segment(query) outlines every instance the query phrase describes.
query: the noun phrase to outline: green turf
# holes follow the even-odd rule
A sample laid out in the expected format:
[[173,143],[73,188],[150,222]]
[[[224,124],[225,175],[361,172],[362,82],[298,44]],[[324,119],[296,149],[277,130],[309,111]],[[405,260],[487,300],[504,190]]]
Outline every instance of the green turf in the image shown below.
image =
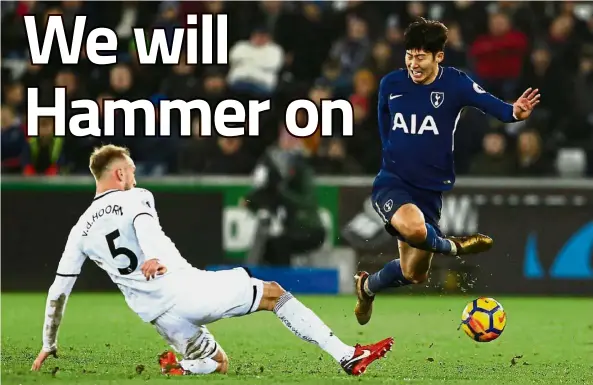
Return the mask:
[[372,321],[365,327],[358,326],[352,314],[353,297],[301,297],[302,301],[313,309],[347,343],[369,343],[391,335],[396,339],[395,348],[386,359],[375,364],[360,378],[348,377],[330,357],[315,347],[294,337],[272,314],[259,314],[219,322],[209,327],[231,359],[229,374],[179,378],[167,378],[159,374],[155,356],[167,347],[150,325],[144,324],[126,306],[120,294],[86,294],[74,293],[68,304],[60,333],[58,359],[49,358],[41,373],[30,373],[29,368],[41,345],[41,329],[45,294],[2,294],[2,384],[50,384],[73,383],[84,385],[99,384],[173,384],[205,381],[209,384],[326,384],[362,382],[380,384],[593,384],[593,299],[550,298],[546,299],[500,298],[508,314],[507,328],[499,339],[490,343],[476,343],[457,330],[460,314],[468,298],[444,296],[440,297],[411,296],[378,298]]

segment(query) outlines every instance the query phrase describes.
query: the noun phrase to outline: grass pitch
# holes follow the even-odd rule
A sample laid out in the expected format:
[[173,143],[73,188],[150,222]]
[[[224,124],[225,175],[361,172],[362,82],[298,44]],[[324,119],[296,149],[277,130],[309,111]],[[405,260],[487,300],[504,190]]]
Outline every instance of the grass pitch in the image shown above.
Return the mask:
[[363,382],[379,384],[593,384],[593,300],[561,298],[498,298],[509,315],[506,329],[498,340],[488,343],[476,343],[457,330],[462,310],[469,297],[384,296],[377,299],[372,321],[363,328],[357,324],[353,315],[354,297],[298,297],[323,319],[343,341],[353,344],[374,342],[390,335],[395,336],[396,344],[387,358],[372,365],[362,377],[350,377],[327,355],[316,347],[296,338],[271,314],[260,313],[245,317],[221,321],[209,327],[230,358],[229,374],[167,378],[160,374],[156,358],[167,346],[157,333],[128,309],[120,294],[83,294],[74,292],[68,303],[59,336],[58,359],[49,358],[40,373],[31,373],[29,369],[40,348],[45,294],[2,294],[2,384],[161,384],[194,383],[223,384],[318,384],[322,385]]

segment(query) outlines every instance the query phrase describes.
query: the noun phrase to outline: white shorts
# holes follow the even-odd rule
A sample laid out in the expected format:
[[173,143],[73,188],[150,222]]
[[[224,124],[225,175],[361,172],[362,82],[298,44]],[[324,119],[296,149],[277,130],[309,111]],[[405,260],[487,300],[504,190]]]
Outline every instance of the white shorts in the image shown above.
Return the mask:
[[247,270],[243,268],[234,269],[214,272],[194,269],[180,275],[176,282],[176,297],[174,306],[152,322],[159,333],[177,352],[183,355],[185,359],[200,359],[214,356],[220,348],[208,330],[204,325],[226,318],[243,316],[252,313],[258,309],[263,293],[263,281],[251,277]]

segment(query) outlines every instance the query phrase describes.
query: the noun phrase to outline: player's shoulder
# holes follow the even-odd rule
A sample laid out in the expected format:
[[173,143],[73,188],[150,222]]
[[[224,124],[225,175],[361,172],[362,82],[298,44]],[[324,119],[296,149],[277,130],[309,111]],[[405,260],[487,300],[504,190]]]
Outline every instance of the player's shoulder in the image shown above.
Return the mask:
[[144,198],[149,197],[154,200],[154,198],[153,194],[149,190],[144,188],[135,187],[131,189],[124,192],[128,193],[131,196],[140,198]]
[[131,189],[123,192],[124,194],[124,198],[127,203],[135,204],[140,203],[150,208],[154,208],[154,196],[152,192],[151,193],[148,189],[135,187]]
[[442,78],[448,80],[456,81],[465,80],[469,79],[469,76],[463,71],[457,68],[448,66],[442,66],[443,74]]
[[380,83],[380,87],[382,87],[395,84],[400,83],[406,80],[408,75],[408,71],[405,69],[398,69],[388,73],[382,77]]
[[449,66],[443,66],[444,75],[458,76],[462,76],[466,74],[461,70],[455,67]]

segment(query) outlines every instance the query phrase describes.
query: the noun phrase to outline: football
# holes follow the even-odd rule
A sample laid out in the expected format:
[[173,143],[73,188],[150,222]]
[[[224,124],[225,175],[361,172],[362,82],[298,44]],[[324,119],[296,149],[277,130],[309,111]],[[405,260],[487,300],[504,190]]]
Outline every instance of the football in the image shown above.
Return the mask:
[[489,342],[498,338],[502,333],[506,325],[507,318],[506,313],[503,307],[499,302],[492,298],[480,297],[468,303],[464,309],[462,315],[462,319],[461,328],[469,337],[478,342]]

